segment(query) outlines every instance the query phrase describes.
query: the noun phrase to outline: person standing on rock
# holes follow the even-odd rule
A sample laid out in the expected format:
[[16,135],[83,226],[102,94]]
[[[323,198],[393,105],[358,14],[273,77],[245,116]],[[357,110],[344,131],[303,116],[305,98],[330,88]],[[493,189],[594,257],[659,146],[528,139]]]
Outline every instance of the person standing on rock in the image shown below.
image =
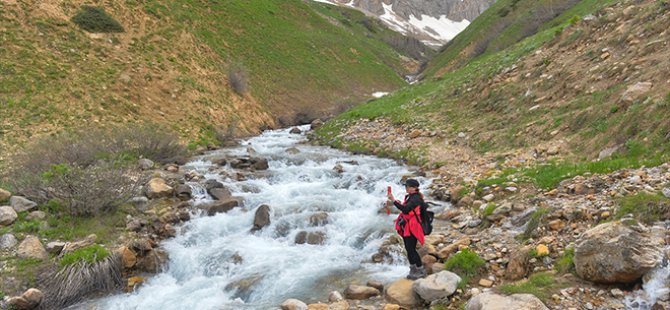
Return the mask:
[[416,248],[418,242],[423,245],[425,237],[420,223],[421,213],[421,208],[424,204],[423,196],[419,191],[419,182],[414,179],[408,179],[405,183],[407,195],[406,194],[403,202],[396,200],[391,192],[388,193],[388,198],[401,212],[395,222],[395,229],[402,238],[404,243],[410,265],[410,271],[406,278],[414,280],[425,276],[426,272]]

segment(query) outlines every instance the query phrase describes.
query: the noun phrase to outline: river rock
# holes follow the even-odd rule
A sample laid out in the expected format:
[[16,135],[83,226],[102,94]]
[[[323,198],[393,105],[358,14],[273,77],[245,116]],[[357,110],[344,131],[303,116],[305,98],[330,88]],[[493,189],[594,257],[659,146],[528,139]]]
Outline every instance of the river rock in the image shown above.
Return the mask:
[[0,250],[3,250],[13,248],[18,242],[18,241],[14,235],[9,233],[7,233],[0,236]]
[[205,188],[208,192],[213,189],[218,188],[224,188],[224,184],[214,179],[209,179],[204,182],[204,186]]
[[269,169],[269,163],[267,159],[263,158],[252,158],[252,168],[255,170],[265,170]]
[[295,299],[288,299],[281,304],[281,309],[284,310],[308,310],[308,305],[303,302],[299,300]]
[[299,149],[295,147],[292,147],[287,149],[284,151],[288,154],[289,154],[293,155],[301,153]]
[[320,128],[324,124],[322,120],[318,119],[316,119],[312,121],[310,125],[310,128],[313,130]]
[[27,236],[19,245],[17,253],[19,258],[31,258],[35,259],[44,260],[48,259],[48,255],[46,251],[38,238],[34,236]]
[[182,184],[178,185],[175,192],[176,192],[176,196],[180,199],[184,201],[191,199],[192,195],[192,190],[190,186],[185,184]]
[[630,220],[629,222],[612,222],[599,225],[585,232],[576,243],[574,261],[577,274],[582,278],[589,281],[601,283],[630,283],[639,279],[647,272],[657,265],[663,257],[662,251],[658,244],[654,242],[648,229],[642,225]]
[[40,290],[33,288],[29,289],[20,296],[10,298],[7,303],[11,309],[24,310],[28,310],[35,309],[42,301],[44,294]]
[[344,298],[339,291],[333,291],[329,294],[328,299],[328,301],[332,303],[344,300]]
[[3,202],[9,200],[11,196],[11,193],[8,191],[4,189],[0,188],[0,202]]
[[147,185],[145,193],[149,199],[155,199],[159,198],[168,197],[172,195],[174,191],[174,189],[168,185],[164,179],[160,178],[152,178]]
[[456,291],[458,284],[461,280],[460,276],[448,271],[441,271],[441,272],[427,276],[427,277],[416,280],[412,285],[413,290],[426,302],[430,302],[450,296]]
[[231,210],[236,207],[240,206],[240,200],[237,198],[228,198],[230,199],[216,201],[211,203],[200,206],[200,208],[207,212],[208,216],[212,216],[218,213],[225,213]]
[[548,308],[536,297],[530,294],[516,294],[509,296],[500,295],[495,293],[488,292],[482,293],[475,296],[465,305],[465,310],[509,310],[513,309],[536,310],[548,310]]
[[291,134],[301,134],[302,132],[298,127],[294,127],[288,132]]
[[330,310],[330,308],[328,304],[321,303],[318,303],[314,304],[309,304],[308,306],[308,310]]
[[222,187],[218,188],[213,188],[207,191],[214,200],[226,200],[232,197],[232,195],[230,191],[226,188]]
[[4,206],[0,207],[0,226],[8,226],[14,223],[18,216],[15,210],[10,206]]
[[64,242],[57,241],[48,242],[45,248],[48,253],[58,255],[63,249],[66,243]]
[[263,228],[271,223],[270,218],[270,207],[267,205],[261,205],[256,211],[252,231],[257,231]]
[[367,286],[375,288],[381,292],[384,290],[384,285],[382,282],[374,280],[369,280],[366,284]]
[[327,235],[323,232],[319,231],[315,232],[311,232],[301,231],[296,235],[295,239],[295,243],[298,244],[306,244],[304,243],[315,245],[323,244]]
[[390,303],[397,304],[408,307],[412,308],[420,304],[421,300],[412,287],[414,281],[406,279],[401,279],[387,286],[384,295],[386,301]]
[[135,253],[126,246],[122,246],[116,251],[119,255],[121,258],[122,264],[124,268],[129,269],[135,266],[137,262],[137,257]]
[[154,249],[149,251],[143,256],[138,258],[136,265],[137,270],[140,272],[156,273],[160,271],[160,267],[166,262],[168,257],[166,252],[159,249]]
[[309,221],[311,226],[322,226],[328,224],[329,220],[328,219],[328,213],[326,212],[320,212],[315,214],[314,214],[310,217]]
[[152,160],[145,158],[143,158],[138,160],[138,165],[141,170],[148,170],[153,168],[155,164]]
[[329,310],[348,310],[350,309],[350,305],[347,300],[343,300],[329,304]]
[[361,300],[369,299],[369,298],[380,295],[380,291],[375,288],[367,286],[354,285],[350,285],[344,290],[344,295],[346,299]]
[[12,196],[10,199],[10,204],[12,207],[17,213],[26,211],[30,211],[36,208],[37,207],[37,203],[33,202],[24,197],[20,196]]

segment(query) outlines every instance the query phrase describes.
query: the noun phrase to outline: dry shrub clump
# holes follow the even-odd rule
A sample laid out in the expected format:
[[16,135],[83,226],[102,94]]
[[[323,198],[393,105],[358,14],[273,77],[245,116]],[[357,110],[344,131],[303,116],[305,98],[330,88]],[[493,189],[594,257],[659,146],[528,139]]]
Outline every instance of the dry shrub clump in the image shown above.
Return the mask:
[[184,156],[186,150],[178,141],[176,136],[161,128],[149,126],[128,126],[103,129],[91,129],[74,131],[50,137],[43,137],[30,144],[19,154],[13,158],[11,167],[5,178],[15,191],[39,203],[45,203],[51,200],[58,200],[64,207],[67,214],[78,216],[91,216],[103,212],[111,212],[137,194],[146,180],[135,167],[136,159],[147,158],[160,162],[168,162]]

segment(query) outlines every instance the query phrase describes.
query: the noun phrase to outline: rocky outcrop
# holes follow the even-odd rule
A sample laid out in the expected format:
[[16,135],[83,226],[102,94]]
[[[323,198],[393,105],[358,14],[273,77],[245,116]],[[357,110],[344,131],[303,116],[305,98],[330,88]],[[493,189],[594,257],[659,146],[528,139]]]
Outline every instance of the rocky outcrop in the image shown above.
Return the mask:
[[513,309],[536,310],[549,310],[536,296],[529,294],[515,294],[510,296],[506,296],[493,293],[482,293],[472,298],[465,306],[465,310],[508,310]]
[[456,291],[458,284],[461,280],[460,276],[448,271],[443,271],[436,274],[430,275],[425,278],[416,280],[412,285],[413,290],[426,302],[430,302],[450,296]]
[[585,232],[576,243],[574,261],[577,274],[583,279],[600,283],[630,283],[639,279],[648,271],[657,265],[663,257],[662,249],[652,240],[649,230],[645,227],[631,220],[627,222],[612,222],[599,225]]

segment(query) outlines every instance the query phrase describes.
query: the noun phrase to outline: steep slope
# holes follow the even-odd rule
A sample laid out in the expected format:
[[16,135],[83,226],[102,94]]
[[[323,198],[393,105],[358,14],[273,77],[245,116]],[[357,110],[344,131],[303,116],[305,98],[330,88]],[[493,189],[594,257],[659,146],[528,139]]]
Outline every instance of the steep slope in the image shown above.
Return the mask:
[[370,15],[377,17],[392,29],[422,41],[428,45],[435,47],[442,46],[467,27],[469,23],[488,8],[496,0],[479,0],[461,1],[457,0],[443,1],[408,1],[388,0],[384,1],[378,0],[315,0],[321,2],[356,8]]
[[319,133],[322,142],[357,150],[388,154],[426,164],[427,168],[453,163],[449,168],[467,169],[462,162],[480,163],[493,162],[493,167],[517,167],[540,161],[567,159],[565,169],[556,172],[558,178],[577,172],[585,172],[579,164],[615,154],[612,161],[599,164],[608,169],[654,163],[667,159],[667,151],[670,147],[670,51],[667,47],[670,39],[670,5],[664,1],[617,1],[613,7],[601,8],[607,3],[592,1],[581,1],[573,7],[581,15],[572,15],[572,9],[540,28],[546,29],[500,52],[486,54],[434,79],[404,89],[386,97],[353,109],[327,124]]
[[533,1],[525,0],[499,0],[494,4],[453,40],[443,48],[440,54],[430,61],[423,73],[423,77],[430,77],[439,76],[450,70],[460,67],[469,61],[483,54],[494,53],[503,50],[525,38],[538,32],[565,22],[566,20],[575,16],[582,16],[598,7],[617,2],[612,0],[604,1],[588,1],[570,0],[566,1],[548,0]]
[[80,29],[70,19],[82,9],[83,1],[45,1],[13,0],[0,2],[0,116],[0,147],[4,150],[14,147],[32,136],[87,124],[103,126],[108,123],[153,122],[172,127],[188,140],[204,142],[216,128],[241,135],[257,132],[261,128],[291,124],[330,114],[368,98],[373,91],[389,91],[403,85],[402,75],[412,72],[404,66],[415,62],[401,55],[388,44],[365,36],[371,31],[363,27],[354,28],[336,24],[300,0],[281,1],[275,0],[209,2],[191,1],[108,1],[98,3],[126,29],[119,33],[89,33]]

